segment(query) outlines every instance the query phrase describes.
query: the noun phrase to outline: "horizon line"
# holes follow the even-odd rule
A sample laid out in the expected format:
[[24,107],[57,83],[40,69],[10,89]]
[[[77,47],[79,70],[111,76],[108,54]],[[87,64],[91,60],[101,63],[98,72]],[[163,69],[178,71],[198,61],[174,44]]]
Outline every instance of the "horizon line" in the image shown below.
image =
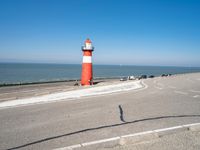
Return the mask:
[[[169,65],[142,65],[126,64],[99,64],[101,63],[94,64],[93,62],[93,65],[98,65],[113,66],[134,66],[149,67],[180,67],[195,68],[200,68],[200,66],[185,66]],[[53,62],[55,63],[47,62],[22,62],[24,61],[20,62],[1,62],[0,60],[0,64],[45,64],[60,65],[82,65],[82,63],[59,63]]]

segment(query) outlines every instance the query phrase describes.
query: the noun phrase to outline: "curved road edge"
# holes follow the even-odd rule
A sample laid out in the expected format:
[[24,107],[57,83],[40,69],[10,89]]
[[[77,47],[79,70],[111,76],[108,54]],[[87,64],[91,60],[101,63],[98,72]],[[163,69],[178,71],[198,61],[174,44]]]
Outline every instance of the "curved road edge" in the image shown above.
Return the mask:
[[115,84],[99,86],[95,87],[91,87],[89,88],[76,90],[72,91],[62,92],[51,94],[40,96],[28,98],[13,100],[5,101],[0,103],[0,109],[23,106],[32,105],[38,104],[55,102],[62,101],[76,100],[83,97],[99,96],[102,95],[117,93],[126,92],[133,90],[137,91],[140,90],[146,89],[148,86],[142,81],[130,81],[132,82],[127,82]]
[[55,150],[72,150],[85,149],[89,150],[107,148],[105,147],[113,148],[117,146],[121,146],[129,144],[134,144],[152,140],[153,139],[160,138],[167,135],[178,133],[186,131],[200,132],[200,123],[195,123],[193,124],[189,124],[177,126],[173,126],[173,127],[159,129],[142,132],[131,134],[115,137],[110,138],[106,139],[99,140],[97,141],[93,141],[85,143],[78,144],[60,148],[54,149]]

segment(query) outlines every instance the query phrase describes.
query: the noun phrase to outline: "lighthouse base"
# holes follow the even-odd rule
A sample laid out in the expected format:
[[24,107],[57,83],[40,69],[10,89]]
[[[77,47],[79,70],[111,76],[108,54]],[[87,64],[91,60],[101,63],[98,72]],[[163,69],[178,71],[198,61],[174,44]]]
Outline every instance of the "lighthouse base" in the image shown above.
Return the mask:
[[89,85],[93,85],[93,74],[92,67],[92,63],[83,63],[82,68],[81,84],[82,86]]

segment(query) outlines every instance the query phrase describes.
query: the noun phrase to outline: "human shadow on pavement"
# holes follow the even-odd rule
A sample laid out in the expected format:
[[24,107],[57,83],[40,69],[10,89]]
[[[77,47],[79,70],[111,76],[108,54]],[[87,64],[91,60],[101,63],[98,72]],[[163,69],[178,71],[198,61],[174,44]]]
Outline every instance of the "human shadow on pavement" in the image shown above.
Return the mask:
[[120,115],[120,119],[122,122],[126,122],[124,119],[124,113],[121,105],[117,106],[119,107]]
[[114,127],[121,126],[129,124],[132,124],[145,121],[157,120],[161,119],[172,118],[176,118],[193,117],[200,117],[200,115],[179,115],[175,116],[167,116],[155,117],[142,119],[131,121],[124,122],[115,124],[108,125],[96,127],[90,128],[85,129],[69,133],[64,134],[51,137],[49,137],[35,141],[22,145],[6,149],[9,150],[13,150],[22,148],[30,146],[36,144],[44,142],[55,139],[68,136],[81,133],[89,131],[97,130],[102,129]]

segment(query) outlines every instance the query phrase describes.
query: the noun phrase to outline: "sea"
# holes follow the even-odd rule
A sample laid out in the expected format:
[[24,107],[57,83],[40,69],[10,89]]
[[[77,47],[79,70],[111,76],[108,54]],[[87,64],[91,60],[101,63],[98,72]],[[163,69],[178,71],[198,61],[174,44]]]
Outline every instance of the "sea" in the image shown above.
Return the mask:
[[[81,63],[80,65],[76,64],[44,64],[24,63],[0,63],[0,85],[15,84],[37,83],[48,82],[74,80],[79,80],[81,76]],[[128,76],[136,76],[145,75],[149,76],[150,75],[159,76],[162,74],[178,74],[189,73],[200,72],[200,67],[179,67],[157,66],[141,66],[121,65],[93,65],[93,73],[94,79],[117,78]]]

